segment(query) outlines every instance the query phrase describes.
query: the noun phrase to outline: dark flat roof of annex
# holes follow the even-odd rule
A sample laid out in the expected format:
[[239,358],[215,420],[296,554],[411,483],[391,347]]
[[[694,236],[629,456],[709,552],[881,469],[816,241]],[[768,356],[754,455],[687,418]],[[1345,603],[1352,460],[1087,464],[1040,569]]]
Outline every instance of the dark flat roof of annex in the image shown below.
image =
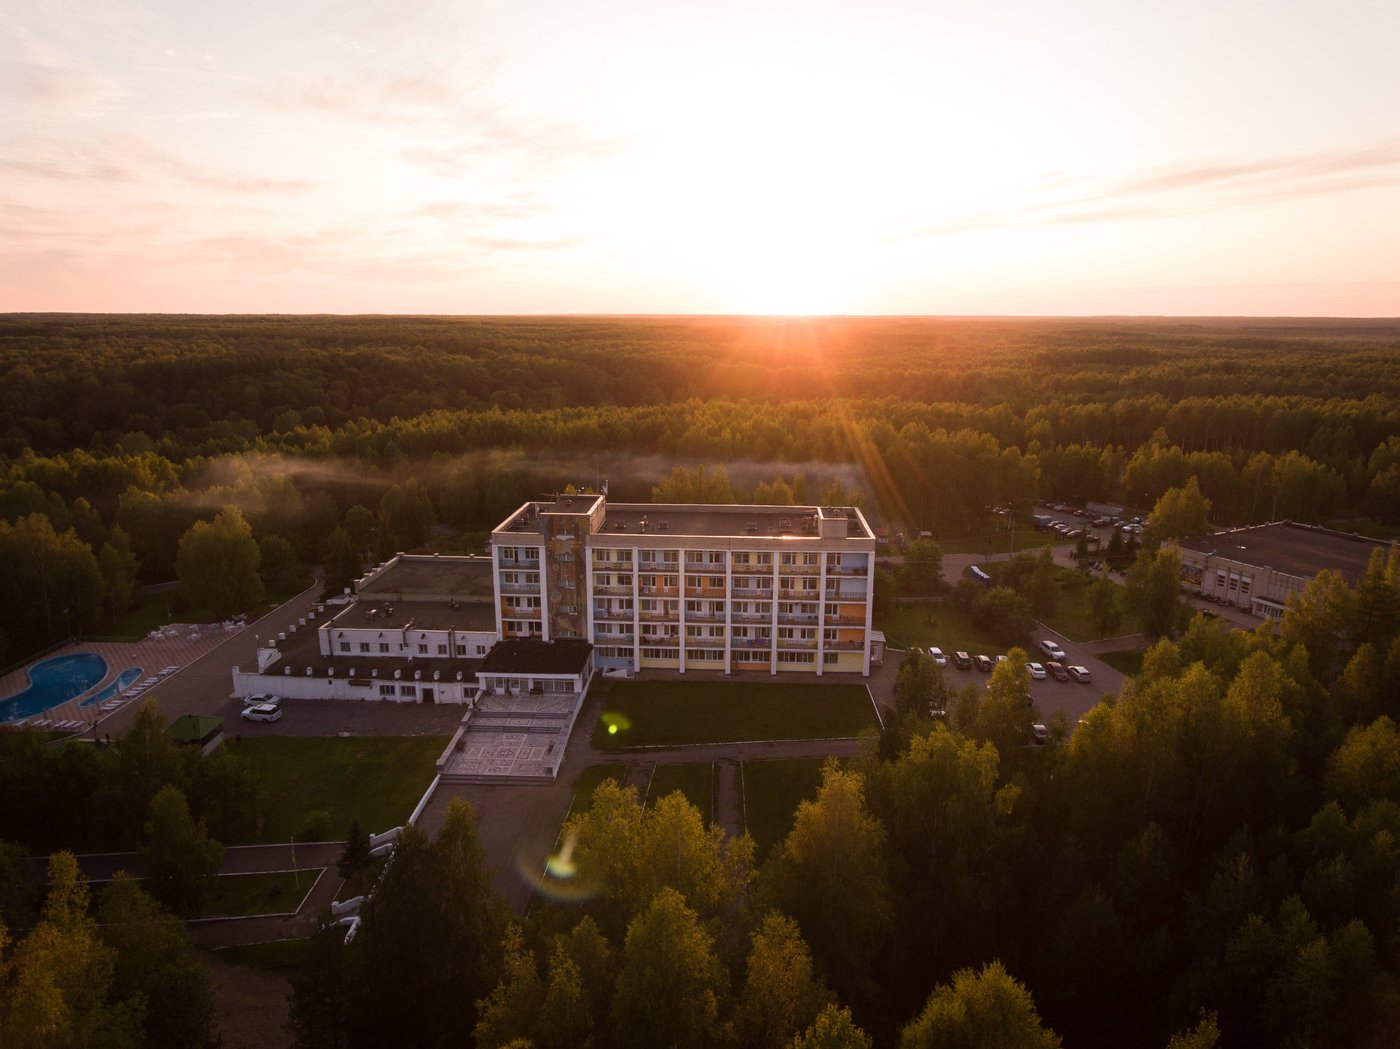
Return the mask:
[[480,674],[515,674],[528,673],[551,674],[577,674],[585,671],[593,645],[582,639],[563,639],[548,641],[530,638],[512,638],[499,641],[487,654],[478,667]]
[[356,589],[363,598],[385,598],[405,594],[468,598],[473,597],[494,601],[491,559],[487,558],[473,558],[400,555],[398,561],[391,564],[372,580]]
[[1183,548],[1307,578],[1325,569],[1338,570],[1352,584],[1363,575],[1374,550],[1385,548],[1387,544],[1381,541],[1311,526],[1284,522],[1182,539],[1179,543]]
[[401,631],[406,628],[429,630],[494,631],[496,624],[494,600],[450,603],[443,601],[392,601],[367,594],[352,604],[332,621],[331,629],[362,629],[375,628],[385,631]]

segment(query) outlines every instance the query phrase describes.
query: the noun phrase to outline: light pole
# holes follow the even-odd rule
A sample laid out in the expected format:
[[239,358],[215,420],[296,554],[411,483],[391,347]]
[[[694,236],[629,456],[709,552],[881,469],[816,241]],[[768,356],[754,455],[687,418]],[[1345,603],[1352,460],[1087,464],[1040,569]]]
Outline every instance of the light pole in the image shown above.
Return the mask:
[[62,611],[65,617],[65,633],[67,639],[71,640],[72,636],[70,617],[70,609],[65,607]]

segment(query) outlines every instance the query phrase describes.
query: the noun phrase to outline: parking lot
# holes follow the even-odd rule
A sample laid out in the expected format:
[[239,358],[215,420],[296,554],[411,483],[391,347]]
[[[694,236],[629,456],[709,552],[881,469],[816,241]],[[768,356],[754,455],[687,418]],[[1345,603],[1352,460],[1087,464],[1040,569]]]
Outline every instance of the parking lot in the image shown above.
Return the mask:
[[[1123,675],[1097,657],[1095,653],[1133,647],[1141,640],[1129,637],[1085,644],[1072,643],[1042,629],[1036,636],[1036,644],[1042,639],[1052,639],[1066,650],[1066,665],[1084,666],[1090,673],[1091,681],[1057,680],[1049,674],[1042,680],[1031,680],[1029,691],[1042,720],[1048,720],[1057,712],[1063,712],[1071,729],[1086,712],[1107,695],[1116,696],[1122,687]],[[991,676],[990,670],[978,670],[977,655],[986,655],[993,663],[1000,652],[968,653],[973,662],[967,669],[956,666],[955,653],[943,650],[949,662],[942,668],[946,681],[957,691],[970,684],[984,688]],[[1028,655],[1028,661],[1046,665],[1046,657],[1038,650]]]

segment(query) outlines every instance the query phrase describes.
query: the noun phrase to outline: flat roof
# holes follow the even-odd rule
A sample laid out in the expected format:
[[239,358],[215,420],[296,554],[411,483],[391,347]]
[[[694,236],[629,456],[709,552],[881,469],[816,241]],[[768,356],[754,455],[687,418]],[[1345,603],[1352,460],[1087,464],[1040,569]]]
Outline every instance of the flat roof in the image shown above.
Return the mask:
[[[273,679],[289,677],[327,678],[329,670],[334,669],[336,678],[370,679],[375,676],[377,682],[392,682],[394,671],[401,671],[404,683],[414,683],[414,671],[423,671],[423,683],[431,685],[433,671],[440,671],[442,681],[456,681],[459,672],[463,681],[473,684],[475,672],[481,660],[477,658],[422,656],[411,658],[409,654],[395,655],[336,653],[328,657],[320,652],[318,631],[307,626],[289,635],[288,639],[277,644],[282,657],[262,675],[267,681],[266,688],[275,694],[278,690]],[[293,672],[289,675],[284,672],[289,666]],[[313,671],[310,675],[305,674],[308,667]]]
[[1373,551],[1387,548],[1387,542],[1324,528],[1287,522],[1281,522],[1179,540],[1181,548],[1242,562],[1309,579],[1324,569],[1336,569],[1351,583],[1355,583],[1365,572]]
[[847,517],[848,539],[873,540],[873,536],[852,508],[819,508],[815,506],[769,506],[706,504],[608,504],[599,535],[729,537],[744,537],[820,539],[819,517]]
[[478,667],[479,674],[578,674],[584,671],[588,663],[592,647],[587,641],[579,639],[563,639],[548,641],[536,639],[513,638],[499,641],[487,654]]
[[433,630],[494,631],[496,624],[494,600],[453,602],[443,601],[392,601],[365,595],[329,622],[329,629],[377,629],[389,631],[400,631],[410,626],[414,629]]
[[494,601],[491,558],[419,555],[400,555],[376,573],[371,579],[356,588],[361,597],[390,597],[404,594],[483,599]]
[[599,494],[589,493],[559,495],[553,501],[536,501],[534,505],[538,513],[548,514],[587,514],[593,511],[603,496]]

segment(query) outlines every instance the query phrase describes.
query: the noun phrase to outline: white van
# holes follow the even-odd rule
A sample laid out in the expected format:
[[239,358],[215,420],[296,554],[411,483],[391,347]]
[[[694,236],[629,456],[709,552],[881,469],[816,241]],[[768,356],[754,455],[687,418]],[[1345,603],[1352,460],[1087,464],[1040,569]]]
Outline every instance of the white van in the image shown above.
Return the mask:
[[1049,660],[1055,661],[1063,663],[1066,659],[1066,655],[1064,651],[1058,644],[1051,640],[1042,640],[1039,645],[1040,649]]

